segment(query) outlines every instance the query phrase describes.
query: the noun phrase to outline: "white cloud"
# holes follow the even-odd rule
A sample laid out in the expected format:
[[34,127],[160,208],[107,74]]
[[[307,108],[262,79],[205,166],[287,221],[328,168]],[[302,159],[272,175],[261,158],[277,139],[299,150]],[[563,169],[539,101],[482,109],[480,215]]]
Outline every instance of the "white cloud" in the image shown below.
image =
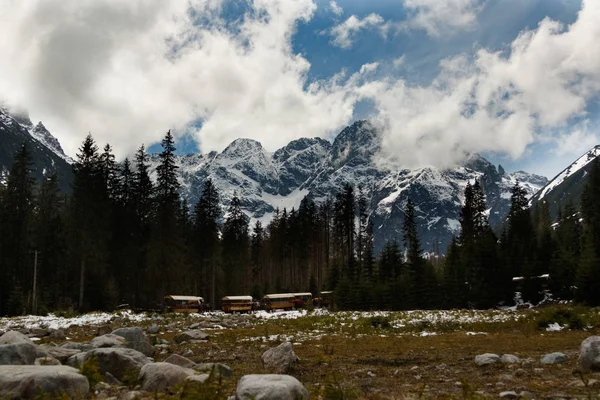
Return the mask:
[[396,68],[400,67],[400,66],[404,65],[405,61],[405,56],[403,55],[397,58],[392,61],[392,65]]
[[333,0],[331,1],[330,2],[330,8],[333,13],[337,16],[341,16],[343,14],[343,10],[341,6],[339,6],[337,2]]
[[453,30],[471,28],[476,22],[477,13],[481,10],[482,6],[483,0],[403,0],[404,8],[410,11],[411,15],[406,24],[409,28],[424,29],[430,36],[438,36]]
[[350,48],[356,35],[361,31],[372,30],[377,30],[385,37],[389,26],[380,15],[373,13],[361,19],[354,15],[350,16],[347,20],[331,28],[329,32],[333,38],[331,42],[334,45],[344,49]]
[[[9,0],[0,3],[0,96],[9,102],[28,108],[33,118],[43,120],[47,127],[58,136],[69,155],[73,155],[89,130],[100,143],[111,142],[119,155],[128,154],[143,142],[152,143],[160,139],[170,127],[181,134],[198,118],[203,120],[202,130],[193,132],[203,151],[220,150],[237,137],[253,137],[273,149],[301,136],[322,136],[339,129],[350,121],[354,102],[352,92],[333,82],[314,82],[307,88],[306,76],[310,66],[306,59],[292,52],[291,40],[297,22],[310,19],[316,7],[312,0],[254,0],[250,5],[252,10],[230,30],[219,18],[220,2],[213,0],[183,0],[168,2],[161,0],[133,0],[126,2],[115,0],[34,0],[28,1]],[[190,19],[190,5],[200,19],[200,25]]]
[[581,155],[596,145],[600,143],[600,138],[597,132],[592,132],[589,126],[589,121],[579,124],[569,131],[559,136],[556,141],[556,147],[554,152],[558,157],[563,157],[567,156],[573,158]]
[[379,112],[378,119],[385,128],[382,159],[386,162],[396,162],[405,165],[450,165],[461,160],[464,154],[471,152],[491,151],[505,153],[514,158],[521,156],[528,145],[535,141],[548,139],[545,132],[568,125],[572,118],[585,115],[587,104],[600,94],[600,48],[596,44],[600,34],[600,1],[584,1],[576,22],[565,28],[548,19],[542,21],[536,30],[523,32],[512,43],[508,57],[482,49],[477,52],[473,60],[463,56],[454,57],[443,61],[440,74],[430,86],[412,86],[403,80],[388,79],[374,80],[357,89],[363,95],[373,99]]
[[[297,22],[311,19],[316,6],[312,0],[255,0],[249,4],[253,10],[229,28],[220,18],[220,1],[194,0],[191,4],[202,23],[190,20],[189,1],[167,2],[160,0],[132,0],[126,3],[116,0],[36,0],[26,1],[8,0],[0,3],[0,96],[28,108],[33,118],[40,119],[56,134],[71,155],[90,130],[100,143],[111,142],[121,155],[133,151],[141,142],[154,143],[171,127],[181,133],[199,118],[204,122],[200,131],[192,130],[203,151],[221,150],[238,136],[258,139],[271,151],[298,137],[329,136],[351,121],[356,102],[371,98],[377,111],[375,118],[384,128],[382,161],[404,166],[427,165],[446,166],[460,161],[466,152],[494,151],[518,158],[532,142],[557,138],[546,132],[564,129],[574,117],[585,118],[587,105],[600,94],[600,23],[600,1],[585,0],[576,21],[566,28],[547,18],[534,30],[522,32],[511,44],[510,51],[502,53],[481,49],[471,57],[460,55],[443,60],[440,73],[430,85],[415,85],[396,77],[370,73],[379,67],[379,63],[365,64],[358,73],[349,76],[343,71],[328,80],[307,81],[310,64],[302,55],[294,54],[291,43]],[[373,14],[363,19],[352,17],[336,28],[338,45],[350,44],[358,30],[375,29],[385,32],[386,23],[379,15]],[[583,133],[563,140],[589,140]]]
[[359,72],[361,74],[367,74],[373,72],[378,68],[379,64],[380,63],[375,62],[374,63],[370,63],[362,65]]

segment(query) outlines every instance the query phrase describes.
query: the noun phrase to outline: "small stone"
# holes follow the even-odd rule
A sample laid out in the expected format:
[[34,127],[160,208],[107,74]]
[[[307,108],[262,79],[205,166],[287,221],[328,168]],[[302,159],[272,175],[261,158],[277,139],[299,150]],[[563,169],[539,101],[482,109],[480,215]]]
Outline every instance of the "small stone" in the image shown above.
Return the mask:
[[66,340],[66,335],[64,331],[60,329],[59,329],[52,331],[49,336],[50,338],[55,339],[62,340]]
[[517,393],[513,391],[504,391],[506,392],[502,392],[499,394],[500,398],[509,399],[515,399],[519,397]]
[[112,385],[116,386],[120,386],[123,384],[109,372],[105,372],[104,377],[104,381],[109,384]]
[[192,368],[196,366],[196,363],[192,361],[185,357],[181,356],[177,354],[173,354],[168,357],[168,358],[164,360],[164,362],[180,366],[186,368]]
[[544,365],[548,365],[559,364],[563,363],[567,361],[567,357],[564,353],[556,352],[554,353],[547,354],[543,356],[542,355],[540,362]]
[[532,393],[528,391],[522,391],[519,393],[519,397],[523,399],[531,400],[535,399],[535,395]]
[[183,332],[176,335],[173,339],[176,343],[181,343],[186,341],[199,340],[208,340],[210,337],[210,335],[202,331],[198,330],[189,330],[184,332]]
[[510,354],[503,354],[501,358],[501,362],[505,364],[517,364],[520,362],[520,358],[514,355]]
[[148,332],[151,334],[156,334],[158,333],[160,329],[158,325],[154,324],[149,327],[148,328]]
[[419,367],[418,366],[414,366],[410,368],[410,371],[418,371],[419,369]]
[[41,358],[36,358],[34,365],[61,365],[61,362],[58,360],[52,357],[39,357]]
[[514,372],[514,376],[518,377],[522,377],[527,375],[527,372],[523,369],[518,369]]
[[500,358],[498,355],[490,353],[486,353],[481,355],[477,355],[475,358],[475,363],[479,366],[483,366],[493,364],[500,362]]

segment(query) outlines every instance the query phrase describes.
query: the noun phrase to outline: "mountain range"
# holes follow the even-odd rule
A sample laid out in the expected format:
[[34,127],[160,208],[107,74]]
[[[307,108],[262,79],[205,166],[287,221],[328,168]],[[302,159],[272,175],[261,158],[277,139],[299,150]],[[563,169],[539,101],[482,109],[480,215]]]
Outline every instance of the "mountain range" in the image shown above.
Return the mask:
[[[425,251],[444,251],[452,236],[458,233],[460,226],[460,209],[465,186],[476,179],[480,181],[486,195],[491,226],[499,225],[508,212],[512,187],[518,181],[532,198],[549,183],[547,178],[521,171],[508,173],[476,154],[469,156],[462,165],[442,170],[430,167],[408,169],[381,163],[378,157],[380,146],[378,130],[368,121],[357,121],[340,132],[332,142],[319,138],[304,138],[293,141],[274,152],[268,152],[257,140],[238,138],[221,152],[181,155],[177,160],[180,169],[181,195],[193,205],[199,198],[205,178],[210,177],[220,192],[224,211],[235,194],[240,198],[243,209],[253,222],[258,220],[266,224],[277,210],[292,210],[308,194],[317,204],[334,195],[346,182],[362,190],[368,201],[368,210],[373,223],[376,249],[380,249],[386,241],[396,239],[400,241],[404,207],[409,197],[415,204],[420,237]],[[13,154],[23,142],[27,142],[33,153],[35,178],[40,179],[52,172],[57,172],[63,189],[67,191],[72,180],[71,160],[63,151],[57,139],[40,123],[33,125],[26,113],[9,113],[7,109],[0,107],[0,170],[7,170],[12,162]],[[155,167],[158,162],[158,155],[152,155],[151,162]],[[548,191],[548,196],[554,192],[555,188]]]

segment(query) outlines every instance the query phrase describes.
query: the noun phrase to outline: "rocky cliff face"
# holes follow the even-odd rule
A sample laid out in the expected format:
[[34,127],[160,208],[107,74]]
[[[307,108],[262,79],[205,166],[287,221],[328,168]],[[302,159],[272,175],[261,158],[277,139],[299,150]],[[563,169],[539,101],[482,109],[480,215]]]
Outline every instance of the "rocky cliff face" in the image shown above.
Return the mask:
[[33,166],[33,175],[38,181],[53,173],[58,175],[60,186],[63,191],[69,191],[72,178],[71,159],[65,155],[57,139],[51,135],[41,122],[34,126],[26,113],[11,113],[5,108],[0,107],[0,175],[6,174],[12,164],[14,155],[23,143],[27,144],[32,154]]

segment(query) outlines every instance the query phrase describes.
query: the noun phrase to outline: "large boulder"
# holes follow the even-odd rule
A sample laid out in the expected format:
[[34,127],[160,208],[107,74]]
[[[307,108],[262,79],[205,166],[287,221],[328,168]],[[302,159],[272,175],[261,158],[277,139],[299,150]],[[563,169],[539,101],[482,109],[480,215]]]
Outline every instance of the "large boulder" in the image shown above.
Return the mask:
[[477,355],[475,358],[475,363],[479,366],[483,366],[497,363],[501,361],[501,358],[496,354],[488,353],[484,353],[486,354]]
[[600,336],[591,336],[584,340],[581,344],[579,357],[578,362],[580,369],[585,372],[594,371],[600,371]]
[[188,376],[191,376],[195,374],[194,370],[178,366],[170,363],[162,362],[145,364],[141,369],[139,376],[142,390],[153,392],[166,389],[184,382]]
[[122,347],[126,340],[124,337],[118,335],[110,334],[106,334],[99,336],[95,337],[89,344],[94,348],[103,348],[118,347]]
[[261,360],[264,367],[274,371],[279,374],[287,373],[292,366],[294,364],[299,361],[299,357],[294,353],[292,343],[290,342],[285,342],[276,347],[269,349],[263,353]]
[[64,331],[60,329],[58,329],[51,332],[50,331],[49,338],[53,339],[62,340],[66,340],[66,335]]
[[0,345],[0,365],[30,365],[34,363],[37,355],[36,346],[30,343],[16,343],[14,344],[4,344]]
[[127,348],[99,348],[83,353],[77,354],[68,359],[67,364],[74,367],[79,367],[91,357],[94,357],[99,368],[101,374],[108,372],[118,379],[122,381],[124,377],[133,376],[137,376],[141,368],[150,362],[150,359],[143,354],[135,350]]
[[180,343],[188,341],[197,340],[208,340],[210,337],[210,335],[202,331],[198,330],[187,330],[189,331],[182,332],[176,335],[173,339],[176,343]]
[[112,330],[112,334],[115,335],[120,336],[131,342],[144,341],[148,341],[147,337],[143,331],[140,327],[126,327],[124,328],[120,328],[113,331]]
[[304,400],[309,398],[309,394],[306,388],[294,377],[287,375],[276,375],[267,374],[263,375],[246,375],[242,377],[238,383],[236,393],[236,400]]
[[29,337],[17,331],[8,331],[0,337],[0,345],[7,344],[18,344],[22,343],[33,344]]
[[545,354],[547,355],[542,356],[540,361],[542,365],[547,365],[558,364],[563,363],[567,361],[567,357],[564,353],[558,352],[554,352],[556,353]]
[[120,336],[126,339],[124,346],[130,348],[134,349],[141,352],[147,356],[151,357],[154,353],[154,347],[150,343],[147,337],[142,329],[138,327],[128,327],[124,328],[120,328],[112,332],[112,335]]
[[192,361],[187,358],[177,354],[172,354],[164,360],[164,362],[179,366],[185,368],[192,368],[196,366],[196,363]]
[[71,398],[86,398],[89,391],[89,384],[87,378],[80,374],[78,370],[67,366],[0,366],[0,398],[22,399],[23,398],[36,398],[41,394],[48,394],[56,396],[62,395],[66,395]]

